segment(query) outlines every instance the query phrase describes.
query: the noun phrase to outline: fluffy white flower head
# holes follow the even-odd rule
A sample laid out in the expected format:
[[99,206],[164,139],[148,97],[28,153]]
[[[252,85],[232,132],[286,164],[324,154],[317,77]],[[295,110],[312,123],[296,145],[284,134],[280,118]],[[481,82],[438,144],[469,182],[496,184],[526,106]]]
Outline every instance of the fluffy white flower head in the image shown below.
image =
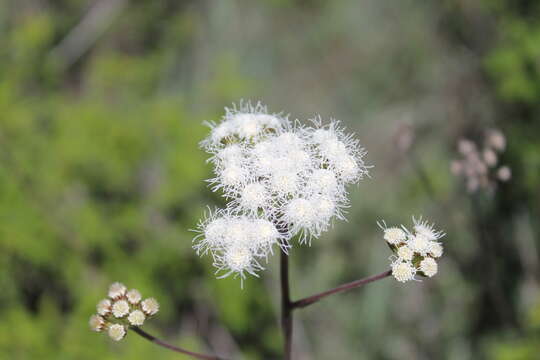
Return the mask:
[[438,271],[438,267],[437,263],[433,258],[427,257],[421,261],[420,264],[420,271],[422,271],[425,275],[429,277],[433,277],[437,272]]
[[421,233],[417,233],[416,235],[410,235],[408,240],[407,243],[408,245],[413,251],[422,255],[426,255],[430,250],[430,241],[428,237]]
[[143,325],[146,317],[144,313],[142,311],[138,310],[134,310],[129,314],[128,318],[127,318],[130,324],[134,326],[139,326]]
[[434,229],[434,225],[430,224],[426,221],[422,220],[422,218],[416,219],[413,218],[414,225],[414,229],[417,233],[422,235],[426,238],[431,241],[434,241],[439,239],[445,235],[442,231],[438,231]]
[[312,127],[302,125],[297,119],[293,123],[279,114],[270,114],[262,104],[241,103],[226,109],[226,113],[219,124],[210,123],[211,133],[201,144],[211,155],[210,161],[214,166],[215,178],[208,180],[214,191],[221,191],[228,202],[225,210],[220,210],[200,223],[194,246],[199,255],[212,254],[217,272],[226,271],[223,277],[233,274],[243,278],[245,272],[254,275],[263,268],[259,265],[260,259],[268,260],[268,255],[273,253],[273,247],[276,243],[286,253],[291,246],[290,239],[299,233],[300,244],[318,237],[333,224],[333,219],[344,219],[343,210],[348,204],[346,185],[357,182],[368,171],[362,160],[365,153],[354,136],[346,134],[337,121],[332,121],[323,127],[321,117],[312,120]]
[[405,245],[399,247],[396,253],[397,253],[398,258],[403,260],[406,261],[410,261],[412,260],[414,256],[414,252],[409,246]]
[[256,182],[248,184],[242,189],[239,202],[241,207],[246,210],[254,212],[261,208],[263,208],[267,205],[269,200],[267,190],[265,186],[260,183]]
[[392,264],[392,274],[397,281],[402,282],[406,282],[414,279],[415,273],[416,275],[416,270],[413,265],[409,262],[405,261],[406,262],[398,261]]
[[225,262],[228,268],[233,272],[242,273],[250,268],[253,257],[249,248],[241,246],[233,246],[226,251],[225,256]]
[[140,302],[142,297],[140,292],[136,289],[131,289],[131,290],[127,292],[126,297],[130,304],[136,305],[137,304]]
[[152,316],[156,314],[159,310],[159,304],[155,298],[147,298],[141,302],[141,307],[143,312],[148,316]]
[[124,325],[116,324],[114,324],[108,327],[108,334],[111,339],[115,341],[119,341],[123,339],[126,335],[126,331]]
[[96,308],[99,315],[104,316],[108,315],[111,311],[111,307],[112,305],[111,300],[107,299],[103,299],[97,304]]
[[114,282],[116,283],[111,284],[109,288],[108,296],[112,299],[116,299],[121,297],[125,295],[127,289],[125,285],[119,282]]
[[407,235],[403,229],[396,227],[390,227],[388,228],[384,228],[384,233],[383,237],[385,241],[392,245],[397,245],[403,242],[407,239]]
[[89,325],[91,330],[97,332],[101,332],[104,328],[105,324],[105,320],[99,315],[92,315],[89,320]]
[[125,316],[129,313],[130,308],[129,303],[125,300],[118,300],[113,304],[112,309],[112,314],[117,318],[121,318]]

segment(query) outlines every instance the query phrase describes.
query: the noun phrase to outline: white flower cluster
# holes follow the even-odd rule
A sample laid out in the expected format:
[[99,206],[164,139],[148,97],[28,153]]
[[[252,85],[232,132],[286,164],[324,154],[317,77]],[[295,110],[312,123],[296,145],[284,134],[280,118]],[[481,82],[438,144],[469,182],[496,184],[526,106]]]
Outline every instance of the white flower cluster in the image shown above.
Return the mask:
[[215,177],[208,180],[214,191],[220,190],[228,201],[227,208],[215,211],[200,223],[195,248],[199,254],[211,253],[218,271],[225,271],[223,277],[233,274],[244,277],[246,272],[254,275],[262,268],[260,259],[266,259],[276,244],[285,252],[291,247],[289,240],[299,233],[300,243],[309,243],[327,230],[334,218],[343,219],[343,208],[347,206],[348,199],[346,185],[357,182],[368,172],[363,160],[365,153],[354,137],[345,133],[336,120],[325,126],[319,117],[311,120],[311,127],[301,126],[298,121],[292,122],[280,114],[269,114],[265,106],[259,104],[241,103],[239,107],[228,108],[221,122],[210,124],[210,135],[202,142],[202,146],[211,156],[209,160],[214,166]]
[[115,282],[109,286],[108,298],[101,300],[97,305],[97,314],[91,316],[89,323],[91,330],[98,332],[107,331],[109,336],[116,341],[122,340],[125,336],[129,326],[142,326],[146,319],[156,314],[159,310],[159,303],[153,298],[148,298],[143,300],[140,292],[135,289],[127,290],[126,286],[119,282]]
[[421,218],[417,220],[413,218],[414,227],[414,232],[410,232],[406,227],[387,227],[384,221],[379,225],[384,232],[383,238],[387,243],[395,254],[391,258],[392,262],[391,264],[392,274],[397,281],[402,282],[406,282],[412,280],[416,280],[415,276],[417,275],[432,277],[437,273],[438,267],[436,259],[441,257],[443,253],[443,249],[442,245],[438,240],[445,235],[443,232],[435,230],[434,226]]

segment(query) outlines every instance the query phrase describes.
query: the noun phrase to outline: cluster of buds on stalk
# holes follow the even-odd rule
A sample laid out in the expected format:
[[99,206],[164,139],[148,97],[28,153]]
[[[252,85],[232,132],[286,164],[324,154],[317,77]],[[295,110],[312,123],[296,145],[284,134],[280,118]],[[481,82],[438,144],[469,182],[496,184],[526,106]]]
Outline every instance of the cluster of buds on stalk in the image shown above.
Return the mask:
[[395,227],[388,227],[383,220],[379,225],[384,233],[383,238],[394,253],[390,258],[392,274],[397,281],[402,282],[406,282],[412,280],[418,280],[416,275],[427,277],[433,277],[438,271],[438,265],[436,260],[442,256],[443,252],[443,246],[438,240],[445,235],[443,232],[435,230],[433,225],[421,219],[413,219],[413,232],[410,232],[405,226]]
[[110,285],[107,298],[100,301],[96,306],[97,314],[91,316],[89,323],[91,330],[98,332],[107,332],[111,339],[118,341],[122,340],[126,335],[129,326],[142,326],[147,319],[156,314],[159,310],[159,303],[153,298],[148,298],[143,300],[140,292],[136,289],[127,290],[126,286],[118,282],[116,282]]
[[263,268],[261,259],[267,261],[276,246],[286,253],[291,247],[291,238],[297,235],[301,244],[308,244],[328,229],[334,219],[343,219],[343,209],[348,206],[347,185],[357,182],[368,174],[363,159],[365,153],[353,135],[347,134],[336,120],[324,126],[320,117],[312,119],[309,127],[280,114],[270,114],[262,104],[240,103],[238,107],[226,108],[226,113],[219,123],[208,123],[211,129],[209,136],[200,144],[211,156],[209,160],[214,166],[215,177],[208,180],[214,191],[220,191],[228,201],[226,209],[213,210],[199,223],[194,248],[199,255],[211,254],[218,272],[223,272],[223,277],[233,274],[244,278],[246,273],[257,276],[257,272]]
[[462,158],[451,162],[451,171],[454,175],[464,177],[467,189],[471,194],[481,189],[492,191],[494,190],[498,181],[507,182],[511,177],[511,171],[509,166],[499,166],[499,155],[504,152],[506,145],[506,140],[504,135],[499,130],[491,129],[484,134],[481,144],[477,144],[469,139],[460,139],[458,142],[458,151]]

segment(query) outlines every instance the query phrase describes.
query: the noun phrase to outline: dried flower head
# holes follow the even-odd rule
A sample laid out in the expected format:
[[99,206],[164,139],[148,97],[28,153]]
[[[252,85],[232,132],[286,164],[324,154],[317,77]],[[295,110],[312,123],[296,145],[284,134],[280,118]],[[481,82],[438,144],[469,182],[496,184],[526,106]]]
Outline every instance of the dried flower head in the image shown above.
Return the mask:
[[98,314],[92,315],[89,321],[90,328],[94,331],[100,332],[107,329],[109,335],[113,340],[118,341],[125,337],[128,326],[142,326],[147,318],[157,313],[159,309],[157,301],[152,297],[141,302],[141,294],[136,288],[126,292],[127,288],[123,284],[116,282],[109,287],[108,298],[100,301],[96,307]]

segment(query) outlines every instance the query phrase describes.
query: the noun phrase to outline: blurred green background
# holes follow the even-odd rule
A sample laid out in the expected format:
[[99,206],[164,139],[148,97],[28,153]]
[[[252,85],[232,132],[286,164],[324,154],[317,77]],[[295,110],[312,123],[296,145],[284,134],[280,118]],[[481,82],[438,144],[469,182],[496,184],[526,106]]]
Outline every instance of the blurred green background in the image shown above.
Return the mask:
[[[348,0],[338,1],[304,0],[230,1],[204,0],[9,0],[0,2],[0,359],[181,359],[131,333],[119,344],[89,330],[87,322],[111,282],[120,280],[161,301],[161,313],[144,328],[171,342],[201,351],[214,351],[239,359],[280,359],[282,341],[277,318],[279,311],[276,257],[259,279],[249,279],[241,291],[238,279],[215,280],[209,258],[198,259],[191,249],[192,232],[206,205],[223,205],[223,200],[204,185],[212,170],[198,144],[208,131],[200,122],[219,118],[224,106],[240,99],[262,100],[275,112],[283,111],[304,120],[316,114],[342,119],[367,149],[372,177],[352,188],[348,222],[341,222],[309,247],[295,247],[292,252],[292,296],[297,298],[387,269],[389,254],[375,221],[410,224],[410,216],[423,214],[447,232],[439,275],[428,281],[403,285],[389,279],[327,300],[295,313],[295,354],[297,359],[477,359],[515,360],[540,359],[540,2],[533,0],[462,0],[428,1]],[[457,140],[496,127],[506,134],[508,146],[500,161],[512,168],[513,178],[490,192],[467,193],[462,181],[450,173],[450,161],[457,157]]]

